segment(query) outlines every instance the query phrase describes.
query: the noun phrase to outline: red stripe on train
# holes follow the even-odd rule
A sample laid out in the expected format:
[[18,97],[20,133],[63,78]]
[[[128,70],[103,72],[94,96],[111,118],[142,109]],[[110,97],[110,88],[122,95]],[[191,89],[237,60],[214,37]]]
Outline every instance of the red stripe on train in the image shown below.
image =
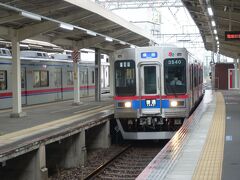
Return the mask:
[[[45,89],[35,90],[23,91],[21,92],[23,96],[24,95],[30,95],[38,93],[46,93],[57,92],[68,91],[72,91],[75,89],[72,87],[69,87],[65,88],[59,88]],[[12,96],[12,92],[3,92],[5,93],[0,93],[0,97],[7,97]],[[80,89],[95,88],[95,86],[81,86]]]
[[132,100],[147,99],[159,99],[161,96],[161,99],[185,99],[189,98],[189,95],[187,94],[183,95],[175,95],[177,96],[172,95],[154,96],[116,96],[115,95],[114,100]]

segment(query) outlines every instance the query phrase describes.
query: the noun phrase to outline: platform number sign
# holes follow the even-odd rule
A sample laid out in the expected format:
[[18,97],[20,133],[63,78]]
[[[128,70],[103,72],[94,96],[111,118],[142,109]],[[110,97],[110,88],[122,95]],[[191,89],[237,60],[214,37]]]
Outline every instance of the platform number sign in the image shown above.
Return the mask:
[[72,55],[73,62],[76,63],[78,62],[80,58],[80,54],[78,50],[74,49],[76,50],[73,50]]

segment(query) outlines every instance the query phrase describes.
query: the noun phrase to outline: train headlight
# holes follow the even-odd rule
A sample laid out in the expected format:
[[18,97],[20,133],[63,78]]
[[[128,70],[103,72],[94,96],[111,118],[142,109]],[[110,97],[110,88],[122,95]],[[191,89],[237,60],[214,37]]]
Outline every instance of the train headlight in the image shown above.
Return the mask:
[[177,107],[178,105],[178,101],[171,101],[170,104],[171,107]]
[[131,108],[132,107],[132,103],[128,101],[129,102],[125,102],[124,105],[125,108]]

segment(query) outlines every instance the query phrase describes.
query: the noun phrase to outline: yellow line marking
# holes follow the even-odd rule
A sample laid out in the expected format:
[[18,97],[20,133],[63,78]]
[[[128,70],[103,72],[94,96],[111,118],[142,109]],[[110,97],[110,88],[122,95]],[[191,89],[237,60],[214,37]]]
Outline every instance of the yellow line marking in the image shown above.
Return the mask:
[[94,106],[96,107],[86,109],[84,110],[73,112],[74,114],[79,113],[80,113],[91,110],[97,109],[103,106]]
[[217,100],[216,101],[216,107],[212,122],[208,132],[207,138],[205,143],[201,154],[196,168],[195,169],[192,180],[219,180],[221,179],[222,171],[223,155],[224,151],[225,125],[225,118],[226,114],[225,109],[225,104],[223,96],[220,92],[217,92],[216,95]]
[[[45,130],[48,129],[59,127],[65,124],[69,124],[75,121],[92,116],[96,109],[82,113],[57,120],[55,120],[51,122],[43,124],[29,128],[25,129],[15,132],[7,134],[0,136],[0,141],[1,143],[4,142],[8,143],[15,140],[20,139],[31,134],[35,134]],[[113,108],[113,105],[109,105],[98,109],[98,111],[107,110]]]

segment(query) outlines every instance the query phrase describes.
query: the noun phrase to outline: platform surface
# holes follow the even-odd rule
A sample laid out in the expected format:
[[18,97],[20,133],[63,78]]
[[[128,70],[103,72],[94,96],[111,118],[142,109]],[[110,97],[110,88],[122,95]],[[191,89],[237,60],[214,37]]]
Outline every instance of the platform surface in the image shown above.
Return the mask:
[[29,128],[46,123],[62,119],[71,116],[95,109],[113,104],[112,98],[109,95],[105,94],[106,95],[102,95],[102,100],[99,102],[95,102],[94,98],[92,97],[85,98],[81,98],[81,102],[83,103],[78,106],[72,105],[73,101],[74,100],[62,101],[54,102],[45,104],[23,107],[23,111],[27,113],[27,116],[20,118],[10,118],[11,109],[5,110],[0,110],[0,136],[6,134]]
[[211,180],[213,179],[217,180],[221,179],[226,180],[230,179],[232,180],[239,179],[240,175],[240,114],[240,90],[222,91],[216,91],[206,90],[203,100],[197,109],[191,117],[185,121],[185,123],[182,127],[169,142],[149,164],[138,177],[137,180],[148,179],[161,179],[174,180],[207,179]]

